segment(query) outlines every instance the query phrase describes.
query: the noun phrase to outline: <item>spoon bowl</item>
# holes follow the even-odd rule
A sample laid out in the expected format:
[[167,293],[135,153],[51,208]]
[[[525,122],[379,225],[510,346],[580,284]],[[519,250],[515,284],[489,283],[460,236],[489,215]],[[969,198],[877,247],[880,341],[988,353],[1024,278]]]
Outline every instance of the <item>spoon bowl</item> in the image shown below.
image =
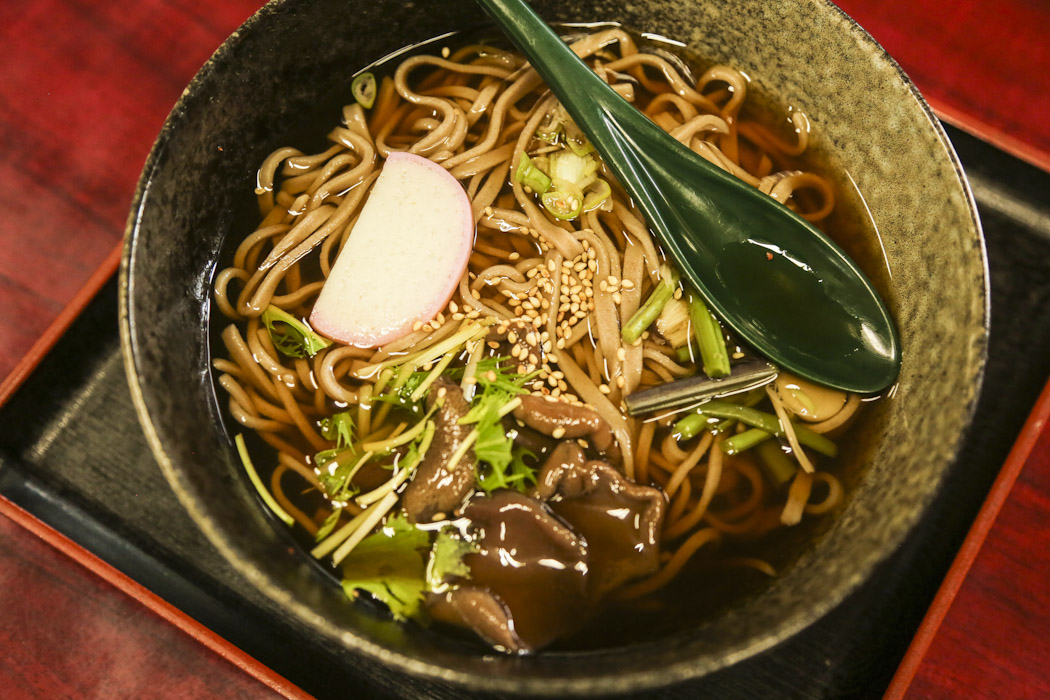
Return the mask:
[[856,393],[875,393],[893,384],[900,370],[901,352],[897,328],[876,289],[849,256],[817,228],[779,202],[701,158],[629,104],[585,64],[523,0],[477,0],[528,59],[616,175],[691,285],[702,295],[714,312],[756,350],[782,367],[821,384]]

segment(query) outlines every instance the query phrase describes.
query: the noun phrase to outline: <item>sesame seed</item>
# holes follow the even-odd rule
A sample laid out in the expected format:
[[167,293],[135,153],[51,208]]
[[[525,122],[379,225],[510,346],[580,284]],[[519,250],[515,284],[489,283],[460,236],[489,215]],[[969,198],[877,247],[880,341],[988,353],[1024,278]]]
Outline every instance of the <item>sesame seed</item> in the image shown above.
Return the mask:
[[675,290],[674,295],[673,295],[676,300],[680,300],[683,296],[683,292],[681,288],[679,288]]
[[555,439],[559,439],[564,437],[566,431],[564,427],[559,426],[552,431],[552,435]]
[[618,376],[616,380],[616,383],[618,387],[622,389],[625,385],[625,380],[623,376]]
[[624,348],[620,347],[617,351],[617,357],[620,362],[624,361],[626,356],[626,352]]
[[616,277],[612,275],[611,275],[606,278],[606,280],[609,285],[614,285],[614,286],[618,284],[618,281]]
[[548,262],[548,266],[547,266],[550,272],[554,273],[557,269],[556,265],[554,260],[549,260]]
[[471,290],[471,296],[476,300],[480,300],[481,298],[480,293],[476,290]]
[[617,291],[612,294],[613,299],[614,303],[615,304],[619,305],[622,301],[622,297],[621,293]]
[[498,342],[494,341],[488,341],[487,343],[488,347],[489,347],[493,349],[498,349],[500,345]]
[[414,331],[419,331],[422,327],[423,324],[422,321],[417,321],[413,324],[412,329]]
[[629,279],[626,279],[622,280],[621,286],[625,289],[630,289],[634,287],[634,283]]

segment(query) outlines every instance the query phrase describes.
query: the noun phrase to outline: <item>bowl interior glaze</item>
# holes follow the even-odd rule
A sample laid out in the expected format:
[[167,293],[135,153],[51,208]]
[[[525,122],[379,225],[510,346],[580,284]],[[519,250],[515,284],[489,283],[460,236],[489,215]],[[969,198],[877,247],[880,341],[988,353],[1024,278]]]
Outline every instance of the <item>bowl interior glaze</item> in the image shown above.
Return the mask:
[[741,68],[770,96],[804,111],[816,126],[822,143],[862,193],[879,231],[890,273],[890,301],[899,324],[904,355],[899,383],[860,450],[845,509],[806,533],[811,538],[788,568],[766,588],[697,627],[664,639],[586,654],[548,654],[526,659],[495,656],[389,620],[368,606],[352,605],[305,556],[288,556],[288,538],[258,504],[222,426],[209,366],[210,283],[227,233],[244,230],[240,204],[254,187],[257,166],[324,96],[347,86],[353,72],[400,48],[449,32],[480,26],[486,19],[474,3],[449,0],[359,2],[271,2],[233,35],[201,70],[169,116],[146,163],[128,223],[122,270],[121,325],[129,382],[147,437],[173,489],[201,528],[240,572],[322,638],[410,673],[490,690],[562,695],[653,687],[706,674],[770,647],[814,621],[854,590],[915,526],[956,455],[976,402],[984,360],[988,309],[984,249],[974,205],[957,160],[938,124],[909,81],[874,41],[835,7],[821,0],[792,3],[651,0],[629,3],[537,0],[531,4],[550,22],[622,22],[626,27],[683,41],[700,55]]

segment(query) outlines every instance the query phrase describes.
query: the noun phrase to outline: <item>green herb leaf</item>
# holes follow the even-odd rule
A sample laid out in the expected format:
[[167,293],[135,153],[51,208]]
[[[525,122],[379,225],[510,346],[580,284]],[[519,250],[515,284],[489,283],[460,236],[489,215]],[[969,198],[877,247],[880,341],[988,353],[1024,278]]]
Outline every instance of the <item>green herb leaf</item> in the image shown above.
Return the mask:
[[470,574],[470,568],[464,560],[465,555],[478,551],[476,543],[465,539],[457,532],[449,527],[438,532],[431,553],[426,573],[427,585],[430,590],[435,591],[443,590],[451,580],[458,578],[467,578]]
[[528,492],[529,488],[536,483],[536,470],[526,463],[526,459],[535,460],[535,454],[521,447],[513,447],[509,461],[502,469],[490,463],[486,464],[479,461],[475,469],[476,485],[487,493],[503,488],[511,488],[523,493]]
[[481,462],[488,463],[495,472],[503,474],[512,461],[513,441],[508,435],[498,418],[495,422],[485,420],[483,426],[480,422],[478,428],[479,434],[474,447],[475,456]]
[[325,520],[315,535],[315,542],[319,542],[329,535],[335,527],[341,515],[343,508],[340,507],[333,510],[333,511]]
[[[318,470],[318,479],[326,495],[332,500],[345,501],[359,492],[359,488],[349,480],[361,465],[362,457],[359,457],[355,449],[347,447],[321,451],[314,455],[314,462]],[[334,460],[336,465],[330,466]]]
[[261,318],[269,333],[273,343],[280,352],[289,357],[311,357],[324,348],[329,346],[332,342],[317,334],[306,322],[296,318],[279,308],[271,305],[262,313]]
[[343,587],[348,596],[354,597],[359,590],[367,591],[388,606],[395,618],[402,619],[417,617],[421,614],[421,604],[426,587],[426,567],[421,551],[429,546],[430,540],[428,533],[415,527],[402,515],[396,515],[389,518],[380,530],[361,541],[343,561]]
[[322,436],[326,439],[336,441],[336,448],[345,448],[350,446],[353,440],[354,422],[349,412],[340,412],[322,419],[320,425]]

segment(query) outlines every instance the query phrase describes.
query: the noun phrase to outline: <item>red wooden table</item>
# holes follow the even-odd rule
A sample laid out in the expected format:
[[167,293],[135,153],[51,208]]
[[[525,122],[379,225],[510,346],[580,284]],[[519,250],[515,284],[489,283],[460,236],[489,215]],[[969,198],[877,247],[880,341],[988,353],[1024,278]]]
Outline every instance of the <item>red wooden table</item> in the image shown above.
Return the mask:
[[[26,0],[0,4],[0,193],[0,403],[11,394],[115,268],[118,248],[138,172],[165,116],[192,75],[223,39],[261,4],[256,0],[106,0]],[[277,692],[294,697],[300,691],[251,663],[136,586],[9,507],[0,518],[0,684],[6,697],[139,697],[147,687],[152,697],[198,696],[200,687],[235,697]],[[1050,440],[1042,426],[1050,410],[1050,396],[1045,393],[1026,435],[1009,461],[890,692],[893,697],[1050,697],[1050,656],[1043,638],[1050,625],[1046,583],[1050,574]],[[885,45],[917,83],[941,117],[1020,158],[1050,171],[1050,4],[1029,0],[843,0],[839,4]],[[97,605],[78,608],[77,627],[90,633],[65,635],[67,607],[55,607],[57,590],[72,591]],[[41,544],[38,536],[58,544],[58,551]]]

